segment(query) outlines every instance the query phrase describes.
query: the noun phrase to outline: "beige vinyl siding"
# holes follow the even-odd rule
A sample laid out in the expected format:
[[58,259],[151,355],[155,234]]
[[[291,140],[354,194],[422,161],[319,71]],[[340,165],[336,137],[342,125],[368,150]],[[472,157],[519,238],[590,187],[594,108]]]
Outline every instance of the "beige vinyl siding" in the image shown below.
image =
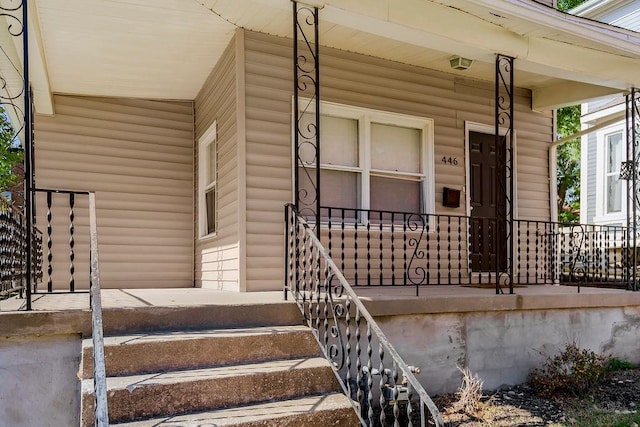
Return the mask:
[[[101,285],[106,288],[187,287],[193,285],[193,109],[192,103],[109,98],[97,98],[55,95],[55,116],[36,116],[36,185],[40,188],[96,191],[96,196]],[[68,288],[70,263],[69,254],[69,196],[58,193],[53,196],[52,217],[52,279],[56,289]],[[86,288],[88,284],[88,217],[86,196],[75,196],[75,275],[77,288]],[[45,194],[38,194],[36,208],[38,229],[47,232],[47,208]],[[45,279],[41,288],[46,287],[48,245],[45,237]]]
[[[195,113],[196,143],[215,121],[217,129],[217,189],[218,195],[217,230],[214,237],[199,238],[199,230],[196,231],[196,253],[195,274],[197,286],[229,290],[239,290],[241,286],[240,277],[239,214],[238,130],[237,119],[236,44],[237,34],[229,45],[218,63],[209,76],[195,100]],[[196,188],[196,202],[198,192]]]
[[[292,167],[291,153],[293,76],[291,40],[255,33],[245,32],[246,100],[246,172],[247,286],[249,290],[280,289],[283,281],[283,204],[292,200]],[[442,190],[445,186],[465,190],[465,121],[494,125],[493,84],[471,81],[454,75],[328,48],[320,48],[321,100],[434,119],[435,145],[435,200],[437,213],[466,215],[465,203],[458,209],[442,208]],[[517,93],[515,124],[517,144],[517,172],[518,218],[549,220],[548,146],[552,138],[552,114],[531,112],[530,92],[520,89]],[[458,166],[447,165],[440,162],[443,156],[458,158]]]

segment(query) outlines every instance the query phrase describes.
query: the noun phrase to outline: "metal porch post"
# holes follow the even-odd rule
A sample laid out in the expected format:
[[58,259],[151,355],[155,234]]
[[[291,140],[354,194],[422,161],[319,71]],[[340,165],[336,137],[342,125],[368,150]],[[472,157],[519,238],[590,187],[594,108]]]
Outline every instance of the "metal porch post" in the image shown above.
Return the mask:
[[22,30],[23,52],[23,85],[24,107],[24,139],[23,143],[24,149],[24,210],[26,226],[25,234],[26,244],[26,258],[25,262],[26,278],[26,309],[31,311],[32,307],[31,294],[32,290],[33,268],[32,262],[33,248],[33,208],[32,189],[33,185],[32,181],[33,167],[32,159],[33,155],[32,148],[32,107],[30,86],[29,65],[28,32],[28,0],[22,0]]
[[[497,53],[495,71],[495,142],[497,166],[497,175],[495,191],[496,199],[496,231],[495,235],[496,249],[496,294],[502,293],[501,281],[509,284],[509,293],[513,294],[514,275],[513,262],[513,202],[513,189],[514,181],[513,170],[514,96],[514,58]],[[502,224],[504,224],[504,237],[500,231]],[[504,265],[500,264],[504,254]]]
[[638,228],[640,221],[640,196],[639,192],[640,188],[639,175],[640,171],[638,166],[640,161],[640,91],[633,87],[630,92],[626,97],[626,120],[627,142],[627,160],[623,164],[621,168],[621,179],[627,179],[627,240],[626,238],[627,289],[637,291],[638,287],[637,266],[638,268]]
[[302,4],[293,1],[293,36],[294,106],[294,191],[295,207],[300,214],[308,218],[313,218],[316,235],[320,237],[320,112],[319,79],[318,8]]

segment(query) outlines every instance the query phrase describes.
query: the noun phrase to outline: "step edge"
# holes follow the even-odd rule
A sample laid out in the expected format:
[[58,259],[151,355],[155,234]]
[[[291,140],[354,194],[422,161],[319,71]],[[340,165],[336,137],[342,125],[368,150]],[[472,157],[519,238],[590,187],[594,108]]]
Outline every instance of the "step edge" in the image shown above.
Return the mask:
[[[233,375],[233,377],[249,377],[260,373],[283,372],[311,369],[332,369],[326,358],[318,356],[318,357],[283,359],[253,363],[245,363],[207,368],[173,370],[162,372],[112,377],[107,377],[108,390],[125,390],[127,387],[117,388],[108,387],[114,383],[140,383],[147,378],[159,378],[159,375],[167,374],[194,373],[198,371],[220,371],[225,370],[231,367],[237,368],[248,367],[259,368],[259,364],[265,367],[276,362],[288,362],[287,364],[268,371],[260,371],[244,372],[237,375]],[[192,378],[183,381],[162,383],[160,384],[181,384],[191,382]],[[89,382],[93,383],[93,378],[83,378],[82,383]],[[296,365],[306,361],[311,365],[301,367]],[[150,385],[159,383],[147,383]],[[223,377],[230,377],[228,374]]]
[[[188,420],[190,416],[195,416],[199,417],[199,422],[204,422],[215,421],[214,425],[234,425],[225,423],[218,424],[220,418],[233,418],[240,423],[251,422],[258,422],[262,420],[278,418],[285,419],[332,411],[354,411],[352,404],[346,396],[339,392],[334,392],[315,395],[311,395],[289,399],[277,400],[237,406],[208,411],[193,412],[187,414],[157,417],[134,421],[116,424],[123,427],[141,427],[147,425],[162,426],[162,423],[168,422],[177,427],[181,425],[176,423],[192,422]],[[235,411],[248,412],[254,410],[262,410],[266,411],[275,404],[280,403],[287,403],[304,405],[327,397],[334,400],[331,402],[322,402],[313,406],[308,410],[296,413],[272,412],[255,415],[239,415],[232,413]],[[217,419],[209,420],[205,417],[218,416]],[[358,416],[354,412],[353,416],[356,421]],[[178,418],[188,418],[185,422]],[[184,426],[190,426],[193,424],[184,424]]]

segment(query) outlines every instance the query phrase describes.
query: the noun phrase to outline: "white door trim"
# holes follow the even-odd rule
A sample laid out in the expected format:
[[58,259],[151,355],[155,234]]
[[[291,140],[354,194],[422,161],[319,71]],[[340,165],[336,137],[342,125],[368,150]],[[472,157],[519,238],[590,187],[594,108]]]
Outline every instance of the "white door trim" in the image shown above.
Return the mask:
[[[490,125],[469,121],[465,121],[465,181],[466,217],[471,218],[470,193],[470,163],[469,136],[470,132],[476,132],[495,135],[495,125]],[[518,219],[517,174],[517,149],[515,130],[511,140],[512,148],[512,169],[514,190],[513,191],[513,209],[511,209],[511,215],[512,219]],[[469,252],[469,259],[468,270],[470,274],[478,275],[480,272],[474,273],[471,268],[470,257],[471,254]],[[499,128],[499,134],[503,136],[508,132],[506,128]],[[514,274],[517,274],[516,267],[511,260]],[[468,236],[467,246],[471,248],[470,236]],[[513,234],[511,244],[513,245],[515,241],[515,237]]]
[[[489,125],[477,122],[465,121],[465,196],[466,200],[465,215],[469,217],[471,216],[470,196],[470,164],[469,141],[469,136],[470,132],[477,132],[495,135],[495,125]],[[514,188],[513,201],[514,205],[512,211],[512,218],[518,218],[517,187],[517,148],[515,130],[512,139],[512,155],[514,159],[512,161],[512,168],[514,180]],[[499,131],[500,135],[506,135],[508,129],[500,128]]]

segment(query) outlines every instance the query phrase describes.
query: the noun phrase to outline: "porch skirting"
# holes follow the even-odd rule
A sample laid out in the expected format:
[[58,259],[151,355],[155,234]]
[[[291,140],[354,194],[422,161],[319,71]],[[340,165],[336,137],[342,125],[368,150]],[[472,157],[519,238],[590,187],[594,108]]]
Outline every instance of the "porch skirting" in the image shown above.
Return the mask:
[[504,384],[518,384],[526,381],[529,372],[542,364],[546,357],[555,355],[569,343],[576,343],[579,347],[638,363],[640,359],[637,344],[640,339],[640,296],[633,292],[583,288],[583,293],[577,294],[575,288],[558,286],[532,286],[516,289],[517,295],[491,295],[485,290],[451,287],[426,287],[422,297],[414,297],[402,290],[392,289],[359,291],[380,326],[406,362],[420,367],[422,371],[418,377],[430,395],[455,392],[461,383],[461,375],[457,367],[468,367],[482,378],[485,389],[494,389]]
[[[567,343],[574,342],[580,347],[640,363],[637,344],[640,340],[640,293],[611,289],[583,288],[579,295],[574,287],[541,285],[517,288],[515,295],[496,295],[493,289],[469,288],[457,286],[426,286],[421,288],[420,297],[415,297],[415,289],[411,287],[357,288],[357,292],[384,332],[406,362],[422,368],[418,378],[430,395],[456,391],[462,379],[456,366],[467,366],[482,378],[487,389],[523,382],[531,370],[541,364],[545,357],[557,354]],[[246,307],[258,305],[262,318],[277,318],[284,324],[303,323],[299,311],[292,301],[283,301],[281,292],[239,293],[193,288],[185,289],[103,290],[103,300],[105,308],[105,330],[114,333],[137,324],[139,329],[158,321],[171,322],[174,327],[187,326],[191,328],[204,328],[223,320],[231,323],[247,316]],[[44,296],[34,302],[34,312],[9,311],[9,301],[3,302],[0,313],[0,323],[12,327],[3,331],[2,347],[9,352],[12,345],[24,345],[24,340],[34,340],[34,345],[41,346],[47,343],[47,337],[73,336],[73,347],[79,349],[80,338],[90,330],[87,294]],[[68,358],[68,372],[76,372],[80,353],[77,358]],[[51,399],[43,395],[37,401],[46,402]]]

